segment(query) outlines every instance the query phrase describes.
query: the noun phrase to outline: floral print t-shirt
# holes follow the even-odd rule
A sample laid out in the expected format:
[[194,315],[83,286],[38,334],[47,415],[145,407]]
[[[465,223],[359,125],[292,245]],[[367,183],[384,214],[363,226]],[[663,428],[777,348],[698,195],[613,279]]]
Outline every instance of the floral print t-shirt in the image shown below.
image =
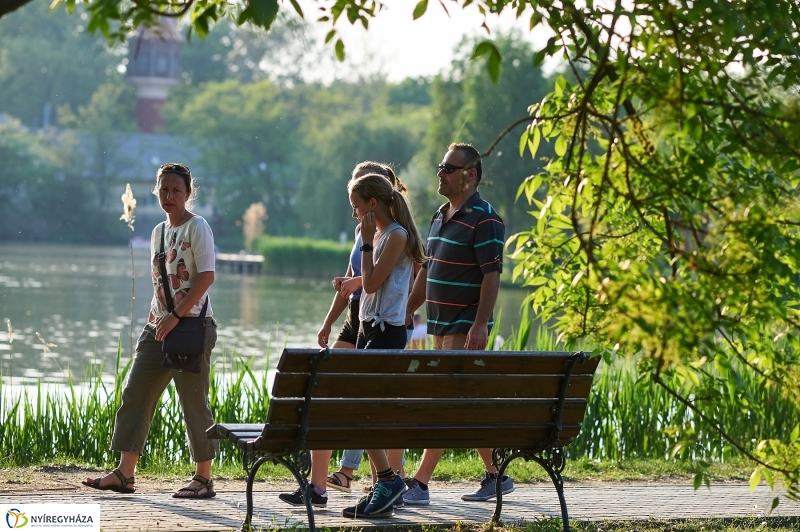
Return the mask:
[[[166,256],[165,262],[168,278],[168,285],[171,291],[174,307],[178,305],[192,286],[193,280],[199,272],[215,271],[215,256],[213,234],[206,220],[195,214],[189,221],[177,227],[161,224],[156,225],[151,235],[152,278],[154,287],[154,296],[151,303],[151,312],[157,319],[168,313],[160,271],[158,256],[160,248],[161,231],[165,226],[164,247]],[[199,316],[208,295],[207,292],[184,316]],[[210,302],[205,315],[212,316],[212,310]]]

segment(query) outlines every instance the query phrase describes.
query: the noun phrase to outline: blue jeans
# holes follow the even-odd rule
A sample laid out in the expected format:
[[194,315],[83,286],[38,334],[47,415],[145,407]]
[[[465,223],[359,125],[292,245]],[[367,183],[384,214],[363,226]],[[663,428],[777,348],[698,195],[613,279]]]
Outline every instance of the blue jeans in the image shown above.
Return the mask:
[[344,450],[340,463],[340,467],[344,467],[354,469],[358,469],[358,468],[363,457],[364,450]]
[[[362,459],[364,451],[362,450],[345,450],[340,461],[340,467],[344,468],[348,468],[356,470],[359,466]],[[403,457],[402,464],[405,465],[406,461],[404,455]]]

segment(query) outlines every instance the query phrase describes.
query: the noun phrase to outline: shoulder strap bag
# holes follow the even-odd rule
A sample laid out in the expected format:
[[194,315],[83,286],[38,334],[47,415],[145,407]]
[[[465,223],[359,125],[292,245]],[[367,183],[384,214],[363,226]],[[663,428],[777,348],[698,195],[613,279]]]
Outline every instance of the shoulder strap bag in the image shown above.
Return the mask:
[[[209,297],[207,296],[199,317],[182,317],[177,324],[162,342],[162,350],[165,354],[162,367],[179,371],[194,373],[201,373],[206,331],[206,315]],[[159,259],[160,274],[164,292],[167,309],[170,313],[174,310],[174,306],[165,263],[165,235],[166,225],[165,221],[162,225]]]

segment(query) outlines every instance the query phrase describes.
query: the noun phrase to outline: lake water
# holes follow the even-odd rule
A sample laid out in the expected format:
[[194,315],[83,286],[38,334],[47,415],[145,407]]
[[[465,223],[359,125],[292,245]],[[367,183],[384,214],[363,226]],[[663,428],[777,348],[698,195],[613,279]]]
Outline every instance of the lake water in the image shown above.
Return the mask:
[[[45,245],[0,245],[0,350],[0,371],[5,382],[11,377],[13,383],[34,382],[38,379],[48,382],[64,382],[69,372],[78,382],[90,365],[102,363],[105,374],[113,374],[118,342],[122,340],[124,362],[128,359],[130,350],[131,260],[129,248]],[[271,348],[270,366],[274,366],[283,346],[316,348],[316,333],[325,316],[334,293],[329,280],[266,276],[250,276],[218,271],[210,293],[214,316],[219,325],[215,356],[233,349],[245,358],[254,357],[253,369],[265,369],[267,348]],[[133,336],[134,342],[146,321],[152,293],[147,250],[134,249],[135,288]],[[503,308],[505,336],[519,314],[520,304],[526,293],[518,289],[501,289],[497,309]],[[14,331],[10,340],[6,333],[7,319]]]

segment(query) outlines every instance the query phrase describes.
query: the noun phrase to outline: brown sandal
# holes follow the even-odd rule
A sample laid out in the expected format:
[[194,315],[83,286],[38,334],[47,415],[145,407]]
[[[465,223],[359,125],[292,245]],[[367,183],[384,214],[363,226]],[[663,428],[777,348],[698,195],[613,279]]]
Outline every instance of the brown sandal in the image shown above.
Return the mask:
[[[216,493],[213,488],[214,486],[213,481],[196,474],[192,477],[192,481],[197,481],[201,485],[193,487],[189,485],[180,489],[175,493],[173,494],[173,498],[202,499],[211,498],[215,497]],[[178,495],[182,491],[187,491],[191,492],[191,495]],[[199,493],[202,489],[206,489],[206,493],[200,494]]]
[[[338,471],[333,473],[326,478],[326,486],[347,493],[351,493],[351,486],[352,478],[340,471]],[[346,480],[342,480],[339,475],[345,479]]]
[[135,487],[128,487],[129,484],[134,484],[135,480],[135,477],[126,478],[117,467],[110,472],[117,476],[121,483],[120,485],[113,485],[101,486],[100,483],[103,477],[96,478],[91,482],[81,481],[82,484],[88,487],[102,491],[110,491],[128,494],[133,493],[136,491]]

